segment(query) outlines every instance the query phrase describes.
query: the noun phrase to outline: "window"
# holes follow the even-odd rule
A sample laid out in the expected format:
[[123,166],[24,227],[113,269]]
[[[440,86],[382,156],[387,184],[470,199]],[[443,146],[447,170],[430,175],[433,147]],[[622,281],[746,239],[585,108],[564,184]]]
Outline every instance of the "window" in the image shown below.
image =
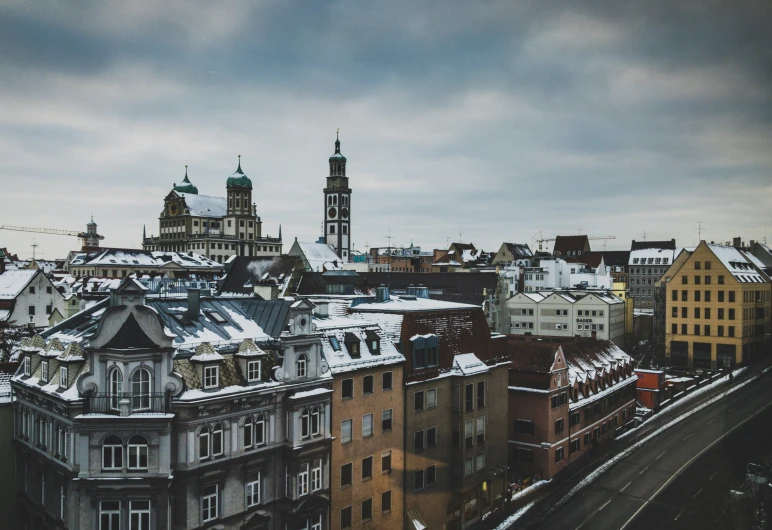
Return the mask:
[[221,424],[217,424],[212,431],[212,456],[218,456],[222,455],[224,450],[223,441],[223,428]]
[[352,485],[353,469],[353,463],[348,463],[341,466],[341,487]]
[[30,294],[34,294],[36,293],[36,289],[35,286],[30,286],[30,291],[29,289]]
[[711,300],[711,291],[706,290],[704,293],[704,301],[706,302],[710,302]]
[[308,409],[304,409],[301,414],[301,438],[308,438],[310,434],[310,412]]
[[123,447],[121,439],[114,435],[110,435],[104,440],[102,448],[102,470],[121,470],[123,466]]
[[735,330],[734,326],[728,326],[728,336],[730,337],[734,337],[735,335]]
[[710,319],[711,317],[711,308],[707,307],[704,311],[704,318],[706,319]]
[[423,489],[424,485],[424,472],[422,469],[414,471],[414,491],[419,491]]
[[343,508],[340,513],[341,527],[343,529],[347,528],[351,528],[352,524],[352,509],[349,505],[349,507]]
[[260,503],[260,474],[258,473],[257,479],[246,484],[246,502],[248,507],[254,506]]
[[255,435],[254,440],[256,445],[261,445],[265,444],[266,440],[265,434],[266,432],[266,421],[264,416],[261,413],[257,418],[254,425]]
[[485,382],[480,380],[477,384],[477,408],[485,408]]
[[481,416],[476,419],[476,424],[477,444],[479,445],[484,444],[485,440],[485,433],[486,421],[484,416]]
[[342,399],[349,399],[353,398],[354,390],[354,383],[353,379],[344,379],[342,382]]
[[382,461],[382,473],[390,473],[391,469],[391,450],[383,452],[382,453],[381,457]]
[[695,307],[694,310],[694,318],[698,319],[700,318],[701,308],[697,307]]
[[382,411],[382,431],[391,431],[392,427],[392,409],[387,409]]
[[307,364],[308,362],[306,354],[302,354],[297,357],[296,365],[297,377],[306,377],[307,373]]
[[382,390],[386,391],[387,390],[392,390],[392,372],[384,372],[382,376]]
[[316,406],[312,408],[311,417],[311,435],[320,435],[320,408]]
[[707,285],[711,284],[711,276],[707,275],[704,278],[704,284]]
[[207,522],[216,519],[218,516],[219,498],[218,500],[219,486],[216,484],[204,487],[202,494],[201,503],[202,515],[201,513],[202,522]]
[[368,437],[373,435],[373,414],[367,414],[363,416],[362,430],[362,434],[363,438]]
[[718,326],[717,333],[719,337],[723,337],[724,335],[724,326]]
[[249,361],[247,364],[247,376],[248,382],[256,382],[260,381],[261,377],[261,360],[256,360],[254,361]]
[[464,476],[469,476],[473,474],[474,472],[474,459],[473,457],[469,457],[465,459],[464,464]]
[[100,520],[99,525],[99,530],[120,530],[120,501],[100,501],[99,516]]
[[563,418],[561,418],[555,421],[555,434],[557,435],[561,434],[564,430],[564,422]]
[[696,270],[700,270],[701,268],[701,262],[699,261],[695,261],[694,265],[694,269]]
[[219,385],[219,366],[204,366],[204,389],[217,388]]
[[129,439],[128,448],[128,470],[148,470],[148,443],[145,437],[138,435],[134,435]]
[[132,374],[132,408],[135,410],[148,410],[150,407],[151,380],[150,371],[144,368],[140,368]]
[[60,486],[60,509],[59,516],[62,521],[66,518],[66,491],[64,486]]
[[558,463],[562,461],[564,457],[564,449],[561,447],[555,451],[555,463]]
[[130,501],[129,506],[129,526],[130,530],[150,530],[150,500],[143,500],[141,501]]
[[694,294],[694,300],[697,302],[701,301],[701,291],[695,291]]
[[684,290],[682,290],[681,293],[681,300],[685,302],[688,301],[688,291]]
[[465,386],[465,411],[470,413],[473,409],[474,405],[474,384],[469,384]]
[[528,420],[524,420],[518,419],[515,423],[515,430],[517,434],[524,435],[533,436],[535,431],[533,422]]
[[373,394],[374,390],[374,375],[368,375],[363,378],[363,395]]
[[676,324],[672,324],[671,327],[671,332],[672,334],[676,334],[678,333],[677,328],[678,330],[678,325]]
[[311,486],[312,491],[319,491],[322,487],[322,459],[318,459],[314,461],[314,465],[312,469]]
[[688,308],[686,307],[682,307],[681,310],[681,317],[683,318],[687,318],[688,316]]
[[728,311],[728,319],[730,320],[734,320],[735,318],[735,309],[731,308]]
[[352,441],[352,419],[348,419],[341,422],[341,443],[348,443]]
[[465,442],[465,446],[467,449],[473,447],[474,434],[473,429],[474,431],[474,425],[472,419],[465,422],[464,432]]
[[427,487],[432,485],[436,483],[436,467],[437,466],[434,465],[427,467],[425,476],[426,478],[426,485]]
[[120,400],[122,391],[122,372],[116,367],[110,371],[108,376],[109,382],[110,408],[114,410],[118,410]]
[[419,391],[414,393],[414,410],[416,411],[420,411],[424,410],[424,393],[423,391]]
[[23,367],[24,375],[28,377],[31,375],[31,361],[29,356],[25,356],[23,360]]
[[681,327],[681,334],[686,335],[688,332],[687,324],[682,324]]
[[701,276],[699,275],[695,275],[694,278],[694,284],[696,285],[700,285],[701,283]]
[[704,331],[704,336],[710,336],[711,332],[710,325],[704,325],[703,333]]
[[414,433],[414,451],[418,452],[424,450],[424,430],[419,430]]
[[[573,454],[579,451],[580,447],[580,440],[578,439],[574,439],[573,441],[572,439],[569,449],[569,454]],[[585,439],[585,444],[586,446],[588,440],[587,437],[589,435],[585,435],[586,441]]]
[[718,284],[723,285],[724,283],[724,276],[722,275],[718,275]]
[[382,493],[381,503],[382,512],[387,512],[391,511],[391,503],[392,499],[391,494],[391,490]]
[[297,477],[297,496],[300,497],[308,494],[309,490],[309,463],[304,463],[300,465],[300,470]]
[[482,453],[478,453],[476,459],[476,471],[480,471],[484,469],[485,467],[485,454],[484,452]]
[[435,389],[429,389],[427,392],[427,408],[430,409],[436,408],[437,404],[437,390]]
[[728,291],[729,295],[728,296],[730,304],[731,302],[735,302],[735,292],[733,291]]
[[720,302],[724,302],[724,291],[718,291],[718,301]]
[[694,324],[693,328],[694,334],[695,335],[700,335],[700,325],[698,324]]
[[48,360],[45,359],[41,361],[41,381],[47,383],[49,379],[49,365]]
[[686,275],[682,275],[682,284],[688,284],[688,276]]
[[671,295],[672,295],[671,298],[672,301],[678,301],[678,291],[676,290],[672,290]]
[[244,448],[249,448],[253,446],[254,440],[254,424],[251,418],[248,417],[245,421],[243,429],[243,444]]
[[46,305],[46,314],[51,314],[53,310],[53,306],[51,305]]
[[362,501],[361,510],[362,508],[362,521],[367,521],[372,519],[372,497]]
[[68,368],[65,366],[60,366],[60,379],[59,386],[63,388],[66,388],[68,384]]
[[372,478],[372,466],[373,462],[372,455],[362,459],[362,480],[364,480]]

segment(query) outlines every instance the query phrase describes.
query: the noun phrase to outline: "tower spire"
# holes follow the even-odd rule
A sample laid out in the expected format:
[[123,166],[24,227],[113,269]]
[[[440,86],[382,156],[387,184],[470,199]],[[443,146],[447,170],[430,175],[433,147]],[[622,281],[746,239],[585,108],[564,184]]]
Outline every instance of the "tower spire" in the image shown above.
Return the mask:
[[339,128],[337,128],[336,135],[335,149],[335,153],[338,154],[340,153],[340,147],[339,132]]
[[239,173],[243,174],[243,172],[241,168],[240,163],[241,156],[239,153],[238,158],[238,164],[237,173]]

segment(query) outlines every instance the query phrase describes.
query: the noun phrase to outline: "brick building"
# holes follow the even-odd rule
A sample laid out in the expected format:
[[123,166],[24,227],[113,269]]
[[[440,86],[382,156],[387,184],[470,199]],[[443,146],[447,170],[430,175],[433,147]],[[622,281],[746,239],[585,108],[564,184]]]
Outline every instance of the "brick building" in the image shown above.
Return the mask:
[[586,338],[569,338],[508,336],[511,360],[509,371],[509,464],[518,476],[529,476],[540,472],[543,479],[549,479],[576,459],[607,439],[616,431],[634,418],[636,381],[631,358],[612,342]]

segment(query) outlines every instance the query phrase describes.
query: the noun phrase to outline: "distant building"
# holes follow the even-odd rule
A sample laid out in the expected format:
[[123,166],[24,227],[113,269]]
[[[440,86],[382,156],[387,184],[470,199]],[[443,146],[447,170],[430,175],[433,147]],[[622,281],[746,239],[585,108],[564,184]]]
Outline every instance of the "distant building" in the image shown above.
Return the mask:
[[65,302],[64,297],[55,287],[49,278],[40,269],[21,269],[6,271],[0,274],[0,324],[31,325],[37,328],[44,328],[49,326],[49,317],[56,311],[61,314],[65,314]]
[[330,244],[322,242],[308,243],[298,242],[296,238],[287,255],[300,258],[302,269],[311,272],[324,272],[330,270],[337,270],[342,269],[342,258],[338,255],[334,246]]
[[349,261],[351,249],[351,195],[352,191],[349,185],[346,169],[347,159],[341,152],[339,139],[336,135],[335,152],[329,159],[329,174],[327,178],[327,184],[324,190],[324,242],[333,248],[341,263],[345,263]]
[[516,264],[522,260],[531,260],[533,257],[533,253],[527,244],[522,244],[508,243],[504,242],[501,246],[491,261],[491,265],[498,266],[503,266]]
[[150,275],[154,276],[159,275],[181,278],[192,276],[204,278],[213,278],[222,274],[223,268],[221,263],[196,253],[190,252],[156,251],[114,248],[103,248],[96,252],[88,253],[70,252],[64,264],[64,269],[76,277],[121,278],[134,274],[138,276]]
[[219,282],[218,293],[256,294],[265,299],[273,299],[290,294],[289,289],[293,280],[297,281],[300,277],[294,276],[301,264],[299,256],[253,257],[239,256],[241,257],[231,257],[225,265],[225,277]]
[[607,440],[635,417],[636,380],[632,359],[613,342],[584,338],[555,339],[544,337],[509,337],[509,344],[512,360],[509,371],[509,464],[521,478],[540,474],[542,479],[549,479],[600,443]]
[[692,368],[726,368],[747,364],[770,352],[770,333],[772,329],[772,279],[762,271],[763,263],[750,253],[731,247],[702,242],[687,256],[680,267],[669,270],[665,279],[666,355],[671,365]]
[[566,236],[560,236],[556,236],[553,248],[553,255],[562,257],[581,256],[591,251],[588,235]]
[[656,241],[640,241],[632,240],[630,249],[631,251],[651,249],[652,248],[663,249],[676,250],[676,242],[675,238],[670,240]]
[[187,175],[187,165],[184,179],[179,185],[175,184],[164,200],[164,207],[159,218],[159,235],[148,237],[143,233],[143,249],[150,251],[178,252],[182,253],[195,252],[221,264],[233,255],[246,256],[273,256],[282,254],[281,226],[278,237],[264,237],[262,233],[262,221],[256,212],[256,206],[252,201],[253,183],[242,170],[239,157],[238,169],[226,180],[226,197],[199,195],[197,187],[192,184]]
[[647,249],[631,250],[628,265],[628,289],[630,294],[634,299],[634,307],[638,309],[654,309],[654,285],[672,263],[677,253],[674,249],[648,248]]
[[431,272],[466,272],[479,271],[483,269],[495,270],[491,267],[491,261],[493,257],[492,253],[476,249],[474,245],[470,243],[452,243],[448,249],[447,253],[435,260],[432,264]]
[[243,297],[229,298],[200,297],[194,289],[187,298],[148,299],[145,287],[129,277],[106,299],[43,334],[23,341],[21,367],[13,379],[18,503],[21,528],[158,529],[218,528],[223,529],[326,529],[329,514],[332,377],[321,350],[321,334],[312,328],[312,305],[305,301],[263,301]]

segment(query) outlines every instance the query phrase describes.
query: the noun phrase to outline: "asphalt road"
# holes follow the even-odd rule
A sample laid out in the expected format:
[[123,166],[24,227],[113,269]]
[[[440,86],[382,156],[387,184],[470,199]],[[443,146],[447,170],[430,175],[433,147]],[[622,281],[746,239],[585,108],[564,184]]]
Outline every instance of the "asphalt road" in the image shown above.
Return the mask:
[[772,450],[769,436],[772,430],[772,392],[772,374],[767,374],[673,426],[623,459],[535,526],[528,527],[554,530],[605,529],[614,530],[712,528],[724,528],[719,521],[730,488],[739,488],[743,481],[746,461],[758,461]]

